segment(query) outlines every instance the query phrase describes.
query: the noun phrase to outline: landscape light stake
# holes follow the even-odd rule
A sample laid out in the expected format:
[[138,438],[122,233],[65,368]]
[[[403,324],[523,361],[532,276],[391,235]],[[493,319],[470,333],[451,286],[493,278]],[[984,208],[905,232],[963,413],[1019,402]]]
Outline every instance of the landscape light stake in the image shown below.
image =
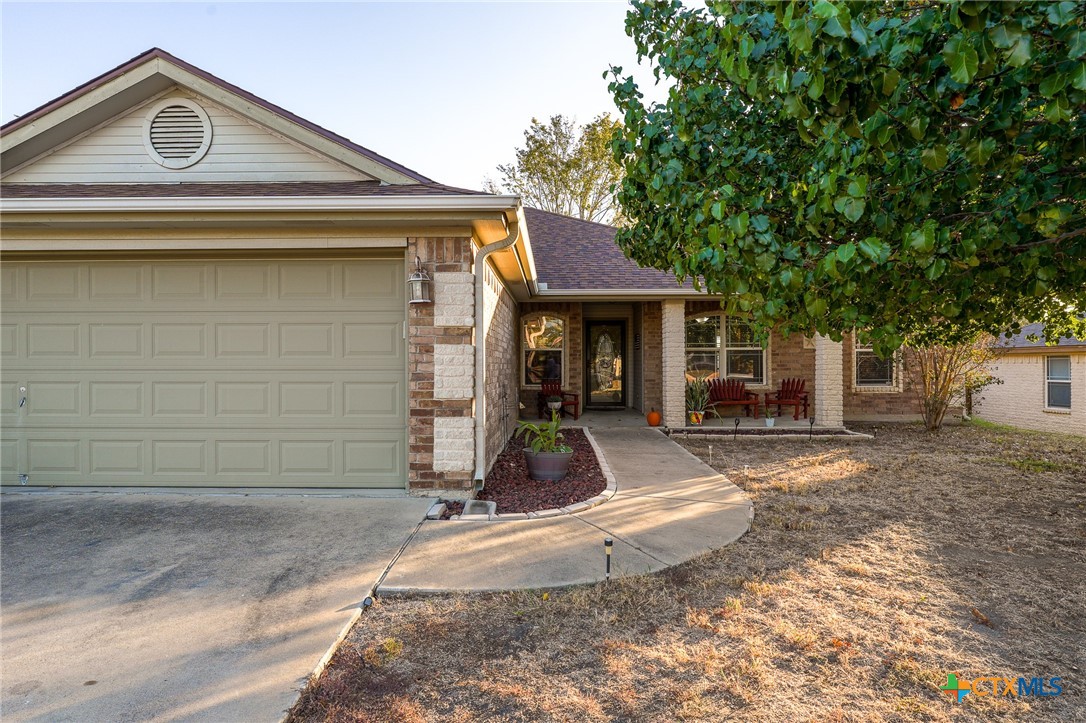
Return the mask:
[[712,454],[713,450],[712,445],[708,445],[709,455],[709,461],[710,467],[712,464]]
[[815,423],[815,418],[810,416],[809,421],[809,441],[813,440],[813,427]]
[[609,583],[611,572],[611,560],[613,544],[613,540],[610,536],[604,539],[606,567],[605,570],[605,580]]
[[737,433],[740,423],[740,418],[736,417],[734,422],[733,441],[737,438]]

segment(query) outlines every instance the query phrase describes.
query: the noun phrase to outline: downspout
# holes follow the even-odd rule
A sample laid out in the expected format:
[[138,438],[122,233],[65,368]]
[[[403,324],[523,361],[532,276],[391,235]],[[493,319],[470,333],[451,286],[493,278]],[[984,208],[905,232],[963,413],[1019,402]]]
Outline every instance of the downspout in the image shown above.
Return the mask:
[[486,406],[485,369],[486,359],[485,340],[486,336],[484,298],[485,276],[485,260],[491,253],[513,246],[519,236],[519,219],[515,215],[507,225],[508,234],[505,238],[479,248],[475,257],[475,327],[476,331],[475,380],[475,470],[473,478],[476,490],[481,489],[486,471]]

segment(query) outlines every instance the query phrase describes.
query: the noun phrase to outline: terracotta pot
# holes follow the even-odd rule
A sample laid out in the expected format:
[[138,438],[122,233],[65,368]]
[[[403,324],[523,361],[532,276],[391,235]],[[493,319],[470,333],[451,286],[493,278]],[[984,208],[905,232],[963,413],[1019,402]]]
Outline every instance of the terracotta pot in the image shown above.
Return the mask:
[[653,408],[646,416],[647,423],[652,427],[656,427],[660,425],[662,421],[662,417],[660,413]]
[[523,452],[528,469],[530,478],[534,480],[549,481],[559,481],[566,476],[573,452],[541,452],[537,453],[526,447]]

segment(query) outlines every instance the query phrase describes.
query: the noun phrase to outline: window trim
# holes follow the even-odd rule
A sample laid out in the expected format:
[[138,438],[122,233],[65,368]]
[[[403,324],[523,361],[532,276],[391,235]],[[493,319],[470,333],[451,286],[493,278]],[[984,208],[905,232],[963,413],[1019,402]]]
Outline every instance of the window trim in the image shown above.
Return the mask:
[[[568,367],[569,357],[569,345],[570,321],[566,314],[543,310],[531,312],[520,317],[517,333],[519,341],[519,386],[523,389],[540,389],[542,384],[533,384],[526,381],[526,352],[536,348],[528,347],[524,332],[525,326],[528,322],[541,317],[551,317],[559,320],[563,323],[562,345],[561,349],[562,367],[561,382],[563,390],[568,387],[569,373]],[[553,351],[554,349],[541,348],[538,350],[548,350]]]
[[[1071,413],[1073,401],[1071,397],[1074,373],[1073,362],[1071,355],[1053,354],[1046,354],[1044,357],[1044,410],[1049,412],[1062,413]],[[1069,404],[1065,407],[1061,406],[1053,406],[1050,404],[1049,391],[1049,385],[1053,383],[1062,384],[1066,384],[1068,387]],[[1057,359],[1067,359],[1069,372],[1067,379],[1051,379],[1050,374],[1050,360]]]
[[[735,315],[730,316],[721,311],[687,313],[685,317],[683,331],[684,337],[684,375],[685,375],[686,355],[690,352],[715,352],[717,356],[717,378],[724,379],[729,379],[726,373],[728,348],[726,323],[729,318],[750,323],[746,317]],[[704,317],[717,319],[719,344],[715,347],[697,346],[687,346],[685,323]],[[730,350],[737,352],[750,351],[760,351],[762,355],[763,380],[758,383],[751,382],[743,378],[735,377],[729,377],[746,383],[748,389],[769,390],[774,390],[771,371],[771,359],[772,335],[764,348],[759,345],[748,347],[735,347]]]
[[900,350],[893,355],[892,362],[892,370],[893,376],[891,385],[862,383],[859,380],[858,367],[859,353],[864,352],[874,352],[871,344],[861,344],[857,335],[853,333],[852,342],[852,391],[858,393],[899,393],[903,391],[903,374],[902,355]]

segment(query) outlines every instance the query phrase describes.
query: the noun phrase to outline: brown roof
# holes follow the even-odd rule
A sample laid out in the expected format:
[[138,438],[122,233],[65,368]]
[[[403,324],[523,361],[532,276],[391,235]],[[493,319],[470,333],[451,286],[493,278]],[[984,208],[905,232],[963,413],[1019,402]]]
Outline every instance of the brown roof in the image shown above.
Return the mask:
[[162,59],[247,100],[287,119],[333,142],[380,164],[395,170],[419,182],[432,183],[430,179],[389,159],[288,111],[235,85],[227,82],[160,49],[155,47],[47,103],[1,126],[0,135],[32,122],[38,118],[153,59]]
[[331,182],[235,183],[150,183],[128,184],[28,184],[8,183],[0,186],[0,198],[49,198],[53,199],[84,198],[238,197],[391,196],[487,195],[483,192],[457,188],[431,182],[399,185],[382,184],[378,181],[339,181]]
[[[672,274],[654,269],[641,268],[627,257],[615,242],[616,227],[578,219],[525,206],[525,213],[539,281],[546,284],[547,290],[591,290],[595,289],[674,290],[680,287]],[[692,288],[688,281],[683,288]]]

